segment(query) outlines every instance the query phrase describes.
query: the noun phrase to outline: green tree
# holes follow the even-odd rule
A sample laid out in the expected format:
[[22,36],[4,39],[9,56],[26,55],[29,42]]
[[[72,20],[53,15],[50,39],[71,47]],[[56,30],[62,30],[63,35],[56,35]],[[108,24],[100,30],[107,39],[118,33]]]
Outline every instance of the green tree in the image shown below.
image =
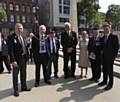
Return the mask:
[[[81,21],[80,23],[80,17],[83,16],[86,18],[85,26],[87,27],[87,25],[90,26],[90,25],[93,26],[95,22],[95,19],[98,24],[98,20],[97,22],[98,19],[96,19],[96,16],[98,18],[99,13],[98,14],[98,10],[100,7],[98,3],[98,0],[81,0],[83,1],[79,2],[77,6],[78,6],[78,21],[80,25]],[[100,20],[101,17],[99,17],[99,20]]]
[[120,23],[120,5],[117,5],[113,4],[109,6],[108,9],[107,14],[106,12],[106,17],[108,21],[112,23],[112,26],[113,30],[117,30],[117,28]]
[[6,14],[5,10],[1,8],[0,9],[0,20],[3,19]]

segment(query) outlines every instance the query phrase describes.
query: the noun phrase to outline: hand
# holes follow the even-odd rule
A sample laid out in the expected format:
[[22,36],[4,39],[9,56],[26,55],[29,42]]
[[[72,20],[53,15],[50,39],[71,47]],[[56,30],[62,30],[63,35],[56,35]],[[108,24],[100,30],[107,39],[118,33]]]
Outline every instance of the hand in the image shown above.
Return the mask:
[[13,69],[14,68],[18,67],[18,65],[16,61],[12,62]]
[[73,48],[68,48],[67,52],[70,53],[72,52]]

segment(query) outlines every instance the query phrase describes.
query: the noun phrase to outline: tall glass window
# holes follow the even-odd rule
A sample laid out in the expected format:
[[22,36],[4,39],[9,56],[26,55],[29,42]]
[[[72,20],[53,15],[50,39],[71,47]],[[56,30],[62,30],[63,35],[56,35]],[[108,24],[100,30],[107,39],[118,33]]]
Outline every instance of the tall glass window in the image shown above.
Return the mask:
[[14,9],[13,4],[9,4],[9,9],[12,10]]
[[19,11],[19,5],[16,5],[15,9],[16,7],[16,11]]
[[10,21],[13,22],[14,22],[14,15],[10,15]]

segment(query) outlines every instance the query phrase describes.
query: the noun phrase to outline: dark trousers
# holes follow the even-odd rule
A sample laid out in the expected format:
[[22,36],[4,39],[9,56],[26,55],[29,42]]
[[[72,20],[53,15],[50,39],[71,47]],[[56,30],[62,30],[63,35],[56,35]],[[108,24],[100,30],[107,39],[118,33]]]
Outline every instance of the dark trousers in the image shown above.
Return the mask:
[[103,81],[107,83],[109,77],[109,80],[108,84],[112,86],[113,84],[113,65],[114,61],[109,61],[103,60]]
[[11,71],[11,68],[10,63],[8,57],[9,56],[3,56],[3,60],[8,71]]
[[0,73],[4,71],[3,64],[3,59],[2,52],[0,52]]
[[100,78],[101,74],[101,60],[98,59],[94,60],[90,59],[91,65],[92,74],[92,78],[98,80]]
[[51,57],[48,63],[48,71],[49,77],[51,77],[52,69],[51,70],[52,66],[52,62],[53,62],[54,70],[54,75],[57,75],[58,71],[58,55],[56,54],[51,54]]
[[64,70],[63,68],[64,72],[64,75],[67,76],[68,76],[69,71],[68,73],[69,70],[68,63],[71,59],[71,67],[72,75],[76,74],[75,73],[76,63],[76,50],[73,50],[72,53],[68,54],[70,53],[64,52],[63,58],[64,60]]
[[38,83],[39,83],[40,79],[40,68],[42,64],[43,71],[44,81],[48,81],[49,77],[48,79],[48,58],[49,58],[47,53],[44,53],[40,54],[34,55],[35,67],[36,67],[35,74],[35,82]]
[[14,68],[13,66],[13,87],[15,91],[18,91],[18,75],[20,70],[20,75],[21,87],[22,89],[27,88],[26,81],[26,61],[24,56],[21,56],[19,61],[17,61],[18,67],[16,67]]

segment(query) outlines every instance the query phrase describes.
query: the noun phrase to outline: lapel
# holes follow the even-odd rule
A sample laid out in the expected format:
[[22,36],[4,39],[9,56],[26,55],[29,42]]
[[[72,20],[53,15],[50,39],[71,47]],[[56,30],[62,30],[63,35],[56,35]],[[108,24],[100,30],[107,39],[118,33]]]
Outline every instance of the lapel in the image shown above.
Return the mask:
[[22,46],[19,41],[18,36],[17,37],[16,33],[14,33],[13,41],[15,45],[16,44],[22,47]]

